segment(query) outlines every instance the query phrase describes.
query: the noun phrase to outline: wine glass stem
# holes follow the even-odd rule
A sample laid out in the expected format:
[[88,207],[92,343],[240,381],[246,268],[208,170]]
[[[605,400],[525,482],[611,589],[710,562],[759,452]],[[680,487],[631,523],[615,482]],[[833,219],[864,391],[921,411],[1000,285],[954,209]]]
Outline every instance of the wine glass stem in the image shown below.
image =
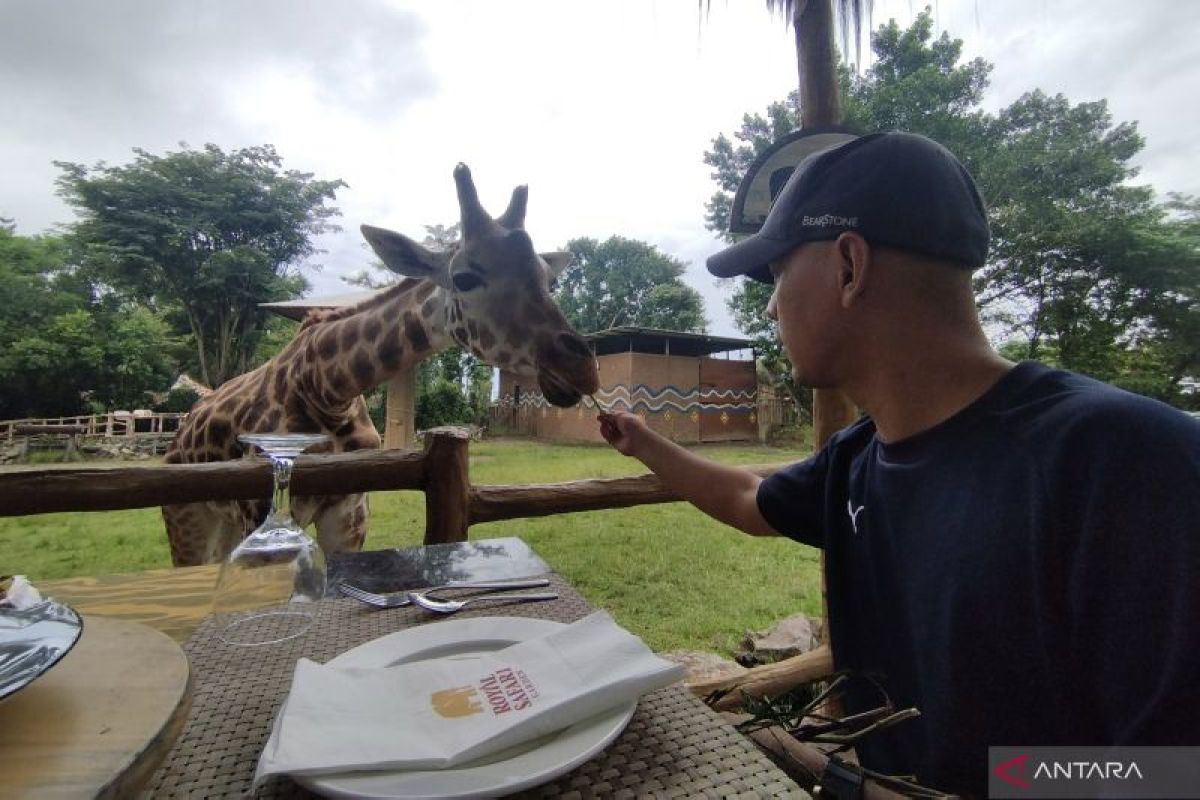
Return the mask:
[[270,455],[274,478],[274,485],[271,514],[276,520],[283,521],[292,519],[290,508],[290,481],[295,459],[289,456]]

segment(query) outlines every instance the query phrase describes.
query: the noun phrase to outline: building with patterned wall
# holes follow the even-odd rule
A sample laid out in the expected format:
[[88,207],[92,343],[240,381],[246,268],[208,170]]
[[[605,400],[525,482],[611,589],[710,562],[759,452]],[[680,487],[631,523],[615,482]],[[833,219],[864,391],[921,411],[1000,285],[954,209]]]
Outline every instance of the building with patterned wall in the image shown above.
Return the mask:
[[[596,354],[601,383],[595,398],[604,406],[641,414],[652,428],[676,441],[686,443],[757,440],[758,435],[756,370],[751,340],[640,328],[624,327],[584,335]],[[491,411],[491,428],[494,433],[518,433],[556,441],[602,441],[595,418],[597,413],[591,397],[568,409],[551,406],[540,393],[535,380],[501,371],[498,397]]]

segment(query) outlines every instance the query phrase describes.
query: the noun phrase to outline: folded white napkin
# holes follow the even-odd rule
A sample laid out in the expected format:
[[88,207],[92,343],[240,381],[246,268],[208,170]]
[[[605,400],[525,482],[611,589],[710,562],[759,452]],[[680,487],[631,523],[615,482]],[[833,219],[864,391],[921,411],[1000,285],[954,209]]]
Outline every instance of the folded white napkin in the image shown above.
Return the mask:
[[40,593],[28,580],[25,575],[15,575],[0,601],[18,610],[31,608],[41,603],[43,599]]
[[552,633],[474,658],[437,659],[377,669],[339,668],[302,660],[297,663],[293,684],[258,763],[255,783],[273,774],[314,775],[366,770],[430,769],[452,767],[566,727],[680,680],[685,668],[655,656],[640,639],[618,626],[606,612],[598,612]]

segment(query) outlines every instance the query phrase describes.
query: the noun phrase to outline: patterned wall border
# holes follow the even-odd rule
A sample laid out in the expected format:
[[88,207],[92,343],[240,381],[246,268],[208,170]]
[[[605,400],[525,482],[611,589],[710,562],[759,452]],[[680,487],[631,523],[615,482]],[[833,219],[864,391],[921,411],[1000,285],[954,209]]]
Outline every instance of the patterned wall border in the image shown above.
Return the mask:
[[[596,398],[605,407],[637,413],[658,414],[676,413],[688,415],[697,414],[749,414],[754,417],[756,410],[756,394],[753,390],[711,389],[702,392],[693,387],[689,392],[670,385],[657,390],[645,384],[637,384],[632,389],[622,384],[597,391]],[[521,392],[519,407],[523,409],[541,409],[545,411],[553,408],[539,392]],[[505,394],[493,403],[493,407],[510,409],[517,405],[513,394]],[[584,397],[580,405],[589,409],[595,406],[591,398]],[[560,418],[563,410],[556,409]]]

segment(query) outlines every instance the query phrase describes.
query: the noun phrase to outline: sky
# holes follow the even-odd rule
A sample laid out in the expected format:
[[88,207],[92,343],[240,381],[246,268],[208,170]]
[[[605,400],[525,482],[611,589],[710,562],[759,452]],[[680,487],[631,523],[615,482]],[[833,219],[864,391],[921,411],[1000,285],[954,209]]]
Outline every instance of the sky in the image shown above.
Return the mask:
[[[305,271],[314,297],[353,291],[342,279],[374,261],[357,229],[364,222],[423,238],[424,226],[457,221],[452,169],[460,161],[470,165],[485,207],[499,215],[517,184],[530,185],[527,228],[540,250],[560,249],[572,238],[622,236],[644,240],[689,265],[684,280],[704,296],[710,334],[738,336],[724,304],[733,287],[708,275],[703,260],[723,245],[704,226],[704,204],[716,189],[702,155],[716,135],[737,131],[743,116],[784,98],[797,84],[793,34],[762,0],[709,0],[706,14],[695,0],[324,0],[206,0],[200,3],[139,0],[0,0],[0,216],[14,220],[19,234],[50,233],[75,218],[54,192],[55,162],[127,164],[135,146],[157,154],[212,142],[227,150],[270,142],[288,167],[349,184],[336,197],[342,231],[323,235]],[[1115,122],[1136,121],[1147,145],[1135,162],[1156,191],[1200,192],[1200,0],[936,0],[935,30],[964,40],[964,59],[981,57],[995,65],[984,106],[994,112],[1035,87],[1080,102],[1106,98]],[[893,18],[906,27],[925,4],[906,0],[874,0],[872,26]]]

